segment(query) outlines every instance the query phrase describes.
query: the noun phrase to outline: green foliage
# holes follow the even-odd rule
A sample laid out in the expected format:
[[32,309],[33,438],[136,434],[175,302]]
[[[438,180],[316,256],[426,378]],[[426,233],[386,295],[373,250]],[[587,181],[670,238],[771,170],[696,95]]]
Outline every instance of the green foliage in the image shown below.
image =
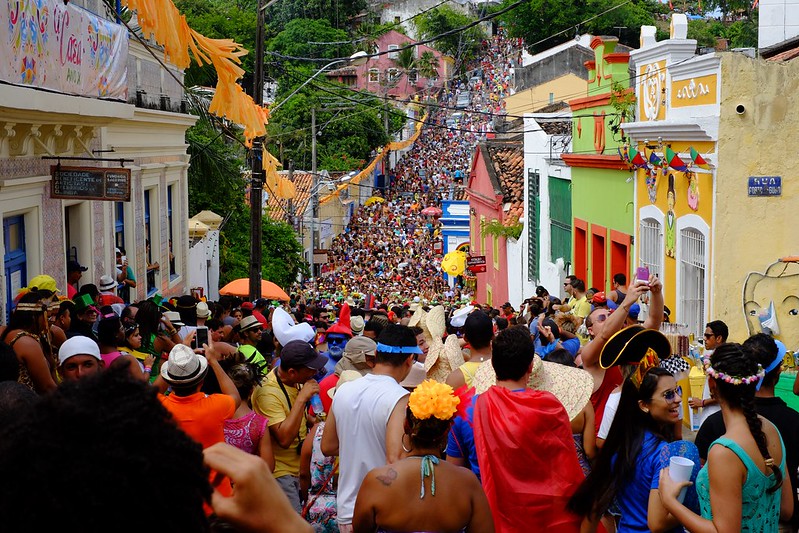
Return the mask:
[[698,47],[715,47],[717,43],[717,38],[724,38],[726,34],[726,27],[722,22],[715,20],[688,20],[688,31],[687,35],[689,39],[696,39]]
[[421,77],[428,78],[435,78],[439,76],[439,62],[437,57],[430,51],[424,51],[416,61],[416,67]]
[[758,23],[756,19],[752,20],[739,20],[732,23],[727,29],[727,37],[732,48],[745,48],[752,47],[756,48],[758,45]]
[[[594,35],[611,35],[618,36],[622,44],[637,48],[639,43],[640,26],[645,25],[654,25],[655,21],[654,15],[669,8],[653,0],[637,0],[605,13],[614,6],[624,4],[627,0],[529,0],[516,8],[499,17],[508,29],[511,36],[523,38],[529,51],[535,53],[545,50],[574,38],[576,33],[590,33]],[[575,30],[574,25],[586,20],[590,21]],[[509,5],[513,0],[505,0],[503,6]]]
[[347,57],[353,53],[352,45],[348,44],[331,45],[327,44],[311,44],[315,43],[344,42],[350,41],[346,31],[334,28],[328,19],[296,19],[289,22],[282,31],[268,42],[268,50],[295,57],[331,58],[340,57]]
[[481,233],[483,236],[488,235],[509,239],[517,240],[520,236],[523,230],[523,223],[519,221],[515,224],[508,226],[506,226],[496,219],[492,219],[491,221],[483,222],[481,225]]
[[[232,39],[250,52],[242,58],[242,68],[247,72],[253,72],[255,37],[257,21],[255,4],[257,0],[240,0],[236,1],[222,0],[176,0],[175,4],[181,13],[185,16],[190,27],[205,36],[211,38]],[[194,62],[186,71],[186,86],[192,86],[196,85],[211,86],[216,85],[216,73],[212,66],[208,65],[201,67]]]
[[[327,19],[332,27],[342,29],[348,27],[352,18],[366,9],[366,0],[279,0],[266,10],[266,17],[273,34],[281,31],[292,21],[296,19]],[[312,41],[322,41],[325,39],[315,38]]]
[[[430,38],[448,31],[462,27],[474,21],[475,18],[454,10],[448,6],[444,5],[428,12],[414,19],[414,23],[420,35],[424,38]],[[480,49],[481,41],[486,37],[480,26],[474,26],[466,30],[438,39],[433,43],[434,47],[443,53],[454,57],[463,65],[476,57]]]
[[727,24],[717,20],[690,20],[688,28],[688,38],[696,39],[699,47],[715,47],[719,38],[726,38],[730,48],[738,48],[757,47],[758,33],[758,27],[757,16],[747,19],[743,19]]
[[613,82],[611,88],[610,104],[614,109],[615,112],[610,121],[610,127],[615,139],[621,142],[626,142],[626,137],[620,127],[621,123],[634,120],[636,100],[635,93],[627,85],[617,82]]

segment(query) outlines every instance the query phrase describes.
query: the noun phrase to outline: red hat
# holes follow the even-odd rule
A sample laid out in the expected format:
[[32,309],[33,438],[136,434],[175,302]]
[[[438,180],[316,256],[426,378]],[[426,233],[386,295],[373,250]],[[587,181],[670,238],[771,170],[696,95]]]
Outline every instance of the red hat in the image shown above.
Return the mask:
[[254,308],[254,306],[252,302],[243,302],[241,305],[241,309],[249,310],[253,310]]
[[595,293],[592,299],[592,303],[595,305],[605,305],[607,302],[606,296],[604,292],[598,292],[596,293]]
[[345,302],[341,307],[338,321],[326,330],[326,335],[335,334],[340,334],[345,335],[351,338],[353,335],[350,324],[350,306]]

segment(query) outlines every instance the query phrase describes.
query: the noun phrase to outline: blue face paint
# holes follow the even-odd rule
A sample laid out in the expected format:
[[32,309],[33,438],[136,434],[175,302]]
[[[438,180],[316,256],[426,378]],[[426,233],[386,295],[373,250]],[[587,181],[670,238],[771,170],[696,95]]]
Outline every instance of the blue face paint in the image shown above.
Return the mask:
[[349,339],[344,335],[333,333],[327,334],[328,353],[331,358],[338,360],[342,357],[346,344]]

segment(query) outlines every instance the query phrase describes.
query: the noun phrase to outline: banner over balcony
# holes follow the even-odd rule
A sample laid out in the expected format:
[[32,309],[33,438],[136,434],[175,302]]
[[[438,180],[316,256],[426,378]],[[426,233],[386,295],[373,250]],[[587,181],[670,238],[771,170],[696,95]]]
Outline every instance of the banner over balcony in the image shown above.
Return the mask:
[[6,3],[0,10],[0,80],[11,84],[38,88],[74,95],[127,101],[127,79],[128,36],[125,27],[58,0],[20,0]]

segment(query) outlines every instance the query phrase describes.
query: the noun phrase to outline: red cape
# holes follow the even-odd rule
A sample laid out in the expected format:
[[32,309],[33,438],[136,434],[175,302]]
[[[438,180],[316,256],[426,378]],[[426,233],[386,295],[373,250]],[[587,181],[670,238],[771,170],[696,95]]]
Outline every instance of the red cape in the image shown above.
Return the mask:
[[497,533],[544,531],[548,533],[578,532],[581,518],[566,511],[566,503],[585,477],[578,462],[568,416],[565,409],[556,397],[548,392],[533,390],[514,392],[500,386],[494,386],[477,398],[474,414],[474,437],[483,486],[491,508]]

